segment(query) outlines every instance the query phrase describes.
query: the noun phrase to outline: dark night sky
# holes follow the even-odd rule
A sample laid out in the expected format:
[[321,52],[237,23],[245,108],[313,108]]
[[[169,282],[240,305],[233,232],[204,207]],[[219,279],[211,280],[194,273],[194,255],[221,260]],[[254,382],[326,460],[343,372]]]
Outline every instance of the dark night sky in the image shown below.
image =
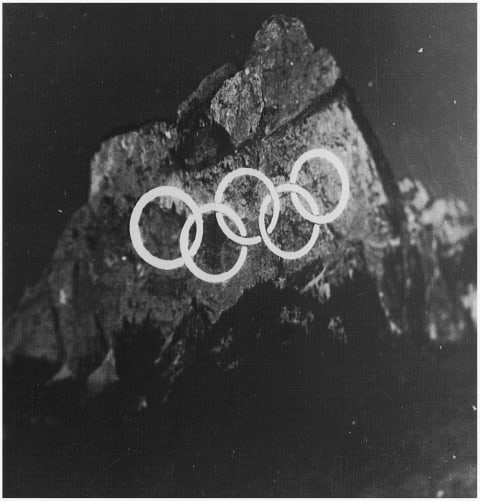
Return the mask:
[[343,4],[151,5],[67,5],[4,5],[4,171],[4,292],[6,312],[14,305],[25,285],[34,283],[47,263],[60,233],[71,216],[87,199],[89,179],[89,160],[112,130],[149,119],[173,119],[177,106],[207,74],[227,61],[242,62],[261,23],[275,12],[301,18],[314,45],[330,48],[351,83],[397,175],[410,173],[421,179],[435,196],[453,194],[464,198],[473,209],[476,205],[476,4],[352,5]]

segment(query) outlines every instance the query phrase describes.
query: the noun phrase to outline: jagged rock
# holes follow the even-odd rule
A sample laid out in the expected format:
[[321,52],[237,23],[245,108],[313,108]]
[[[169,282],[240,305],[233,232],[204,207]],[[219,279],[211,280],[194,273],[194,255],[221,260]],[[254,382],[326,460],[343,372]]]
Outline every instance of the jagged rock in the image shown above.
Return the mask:
[[[114,382],[118,347],[132,335],[148,346],[145,360],[153,353],[168,388],[182,370],[187,351],[198,346],[226,312],[233,309],[243,294],[268,281],[280,289],[287,287],[316,300],[319,308],[360,273],[374,282],[390,332],[421,338],[433,293],[427,284],[440,270],[440,258],[434,243],[445,237],[454,247],[449,262],[455,265],[472,230],[456,232],[456,219],[451,219],[452,229],[440,237],[437,205],[426,206],[425,200],[410,202],[401,194],[373,135],[334,60],[325,48],[315,52],[300,21],[276,16],[266,22],[256,36],[249,60],[239,72],[227,64],[202,81],[199,89],[180,106],[176,124],[155,123],[106,141],[92,161],[89,201],[73,217],[58,242],[52,261],[39,283],[27,291],[16,313],[6,322],[4,350],[7,361],[22,357],[47,360],[62,373],[86,379],[95,393],[105,378]],[[133,248],[129,234],[129,216],[139,196],[159,185],[179,186],[200,205],[210,202],[223,175],[242,166],[261,170],[277,185],[286,182],[295,159],[313,147],[327,147],[342,159],[350,178],[351,195],[345,212],[333,223],[321,227],[319,240],[307,257],[291,262],[276,257],[262,244],[248,248],[248,259],[239,273],[226,283],[215,285],[196,280],[185,267],[172,271],[160,271],[143,262]],[[164,198],[146,208],[141,224],[146,247],[161,258],[178,257],[178,234],[188,213],[183,203]],[[195,259],[200,268],[216,272],[231,266],[240,251],[218,232],[214,216],[205,217],[204,244]],[[309,190],[323,212],[333,209],[341,187],[334,171],[315,161],[304,168],[298,183]],[[250,235],[258,233],[258,209],[266,191],[250,178],[243,178],[226,192],[226,199],[244,221]],[[309,237],[313,227],[286,203],[274,239],[284,249],[299,248]],[[462,301],[450,290],[444,299],[451,308],[452,329]],[[229,336],[218,336],[217,353],[223,352]],[[340,317],[331,326],[341,326],[342,339],[349,339]],[[444,318],[427,319],[440,328]],[[298,323],[308,329],[309,322]]]
[[212,101],[211,108],[211,112],[213,120],[223,127],[229,134],[234,145],[237,146],[253,135],[256,131],[259,125],[263,110],[264,105],[262,97],[261,79],[256,73],[250,75],[250,70],[247,68],[246,70],[238,73],[233,77],[225,82]]
[[424,281],[425,315],[424,324],[431,340],[444,342],[464,339],[474,332],[476,321],[476,309],[471,307],[476,291],[476,232],[473,218],[463,201],[458,199],[447,199],[431,200],[422,184],[418,181],[407,178],[400,181],[399,186],[403,196],[411,247],[417,249]]

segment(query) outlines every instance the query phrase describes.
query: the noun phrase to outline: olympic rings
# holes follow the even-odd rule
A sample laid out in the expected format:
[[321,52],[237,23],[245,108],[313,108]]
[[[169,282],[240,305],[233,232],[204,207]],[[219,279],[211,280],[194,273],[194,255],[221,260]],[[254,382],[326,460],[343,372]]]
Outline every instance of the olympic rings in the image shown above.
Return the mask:
[[[242,267],[246,259],[248,250],[246,246],[242,246],[238,260],[235,264],[229,271],[218,274],[209,274],[197,267],[188,248],[188,242],[189,232],[191,227],[195,221],[194,215],[190,215],[187,219],[182,229],[180,237],[180,250],[186,266],[194,275],[204,281],[212,283],[221,283],[233,277]],[[238,228],[243,237],[247,234],[246,228],[241,219],[235,211],[229,207],[218,203],[209,203],[200,207],[201,214],[213,211],[221,212],[231,218]]]
[[346,207],[349,197],[349,179],[345,168],[341,160],[333,152],[323,149],[310,150],[299,157],[293,167],[290,176],[290,183],[295,185],[299,173],[302,167],[305,162],[314,158],[323,158],[329,161],[336,169],[340,177],[342,185],[342,190],[339,202],[335,209],[331,212],[325,215],[312,215],[306,210],[300,202],[296,193],[292,193],[292,201],[295,207],[302,216],[309,221],[318,224],[326,224],[335,220],[343,211]]
[[[279,197],[271,180],[266,175],[259,171],[251,168],[240,168],[227,174],[220,183],[215,194],[215,202],[220,203],[222,202],[223,193],[229,184],[236,178],[242,176],[252,176],[257,178],[263,182],[267,187],[274,204],[274,212],[268,230],[270,234],[276,226],[280,212],[280,202]],[[254,245],[260,243],[261,239],[260,235],[252,237],[239,237],[234,233],[230,229],[225,222],[223,214],[217,213],[216,217],[219,225],[226,236],[231,240],[242,245]]]
[[[350,193],[349,178],[343,162],[332,152],[322,148],[316,148],[302,154],[294,164],[290,176],[290,182],[277,187],[260,171],[250,168],[240,168],[227,174],[221,181],[216,191],[213,202],[199,207],[190,195],[175,187],[169,186],[160,186],[145,193],[137,202],[131,214],[129,229],[133,247],[143,260],[156,268],[164,270],[172,270],[185,265],[197,278],[210,283],[219,283],[229,280],[238,273],[246,261],[248,246],[257,244],[263,241],[269,250],[276,255],[287,260],[298,259],[306,255],[314,247],[320,232],[319,224],[327,224],[339,217],[346,207]],[[171,260],[161,259],[154,256],[146,249],[140,231],[139,224],[142,213],[146,205],[159,197],[171,197],[179,199],[187,205],[192,213],[187,218],[182,228],[179,241],[181,256]],[[193,259],[200,247],[204,232],[202,215],[212,211],[216,212],[217,221],[226,237],[242,246],[237,261],[230,270],[216,274],[207,273],[198,267]],[[334,210],[325,215],[321,215],[317,204],[311,194],[305,189],[296,184],[298,175],[304,163],[314,158],[322,158],[329,161],[336,169],[340,177],[342,188],[340,199]],[[268,191],[260,206],[259,221],[260,235],[248,237],[246,228],[240,217],[233,209],[222,203],[223,195],[230,182],[241,176],[254,176],[265,184]],[[274,230],[278,222],[281,207],[279,193],[291,192],[292,202],[299,213],[307,220],[314,223],[311,238],[301,249],[294,251],[283,251],[274,244],[269,236]],[[268,207],[273,203],[273,215],[267,230],[265,223],[265,218]],[[226,224],[224,216],[229,217],[238,229],[240,236],[234,233]],[[189,233],[194,222],[196,226],[196,235],[189,249]],[[310,209],[310,213],[300,201],[299,195],[304,198]]]
[[[280,257],[287,260],[299,259],[308,253],[314,245],[319,235],[320,229],[319,225],[315,223],[311,237],[307,244],[299,250],[295,251],[284,251],[275,246],[266,232],[264,219],[265,217],[267,208],[271,201],[270,195],[267,195],[263,201],[260,209],[259,224],[261,235],[265,244],[271,252]],[[288,183],[280,185],[276,189],[277,193],[281,193],[290,191],[296,194],[300,194],[304,197],[315,215],[319,215],[319,208],[315,201],[308,191],[298,185]]]

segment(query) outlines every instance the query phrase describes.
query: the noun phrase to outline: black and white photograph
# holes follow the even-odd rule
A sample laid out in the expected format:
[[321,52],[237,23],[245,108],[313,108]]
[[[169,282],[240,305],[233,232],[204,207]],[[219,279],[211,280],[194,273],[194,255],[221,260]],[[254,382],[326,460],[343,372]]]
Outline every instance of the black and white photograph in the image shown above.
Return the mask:
[[2,494],[6,498],[477,498],[477,3],[2,3],[3,275]]

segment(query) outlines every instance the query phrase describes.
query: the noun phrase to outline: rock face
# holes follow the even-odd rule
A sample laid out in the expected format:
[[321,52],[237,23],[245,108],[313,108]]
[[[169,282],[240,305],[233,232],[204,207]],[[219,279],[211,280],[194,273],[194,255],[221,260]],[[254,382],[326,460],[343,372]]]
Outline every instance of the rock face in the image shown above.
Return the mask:
[[[286,287],[315,300],[320,310],[339,289],[353,283],[359,275],[372,279],[383,311],[384,333],[418,339],[453,340],[461,339],[471,328],[470,304],[475,289],[473,272],[459,275],[469,251],[474,253],[473,222],[460,202],[431,201],[415,181],[403,181],[398,188],[384,157],[332,55],[325,48],[315,51],[300,21],[277,16],[265,22],[255,38],[249,59],[239,71],[227,64],[202,81],[198,90],[180,105],[176,124],[156,123],[106,141],[92,161],[90,199],[74,216],[60,238],[51,263],[39,283],[26,291],[16,313],[6,322],[4,352],[8,362],[20,358],[43,359],[59,369],[54,379],[70,377],[86,380],[93,392],[116,380],[116,350],[130,341],[142,346],[145,367],[155,363],[161,367],[165,392],[180,373],[189,350],[196,348],[225,314],[233,309],[244,293],[269,282],[279,289]],[[210,284],[197,279],[185,268],[163,272],[145,263],[133,249],[129,233],[129,217],[137,200],[148,190],[161,185],[176,186],[192,196],[199,206],[213,201],[215,190],[225,174],[241,167],[255,168],[267,175],[276,186],[288,181],[293,162],[304,152],[320,146],[332,151],[342,160],[348,172],[351,194],[346,210],[333,223],[321,226],[319,239],[309,254],[299,260],[285,261],[272,254],[263,243],[248,248],[247,262],[236,276],[223,284]],[[189,212],[185,205],[173,199],[162,198],[148,206],[140,223],[146,247],[155,255],[168,259],[179,256],[178,235]],[[233,265],[241,247],[228,241],[218,230],[214,214],[204,216],[205,232],[203,244],[195,260],[201,269],[217,273]],[[314,160],[304,167],[298,182],[310,192],[323,212],[331,211],[337,202],[341,187],[334,169]],[[258,207],[266,194],[263,186],[250,177],[243,177],[226,192],[225,200],[243,220],[250,236],[258,233]],[[313,227],[289,203],[284,203],[274,239],[282,249],[298,249],[310,236]],[[342,320],[334,316],[328,324],[334,331],[343,332]],[[287,309],[282,314],[295,323],[295,312]],[[296,320],[307,329],[310,309],[306,318]]]

